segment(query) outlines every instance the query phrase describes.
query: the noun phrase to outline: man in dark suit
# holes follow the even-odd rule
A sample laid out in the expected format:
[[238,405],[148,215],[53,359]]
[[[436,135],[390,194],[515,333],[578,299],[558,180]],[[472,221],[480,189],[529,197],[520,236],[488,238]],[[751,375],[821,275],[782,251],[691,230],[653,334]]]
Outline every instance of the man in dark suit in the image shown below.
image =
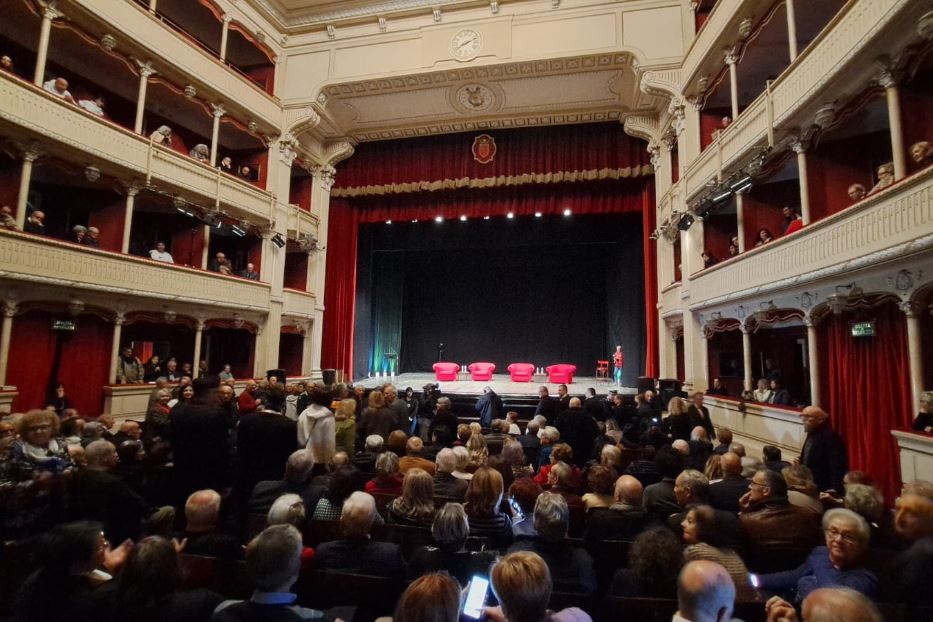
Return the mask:
[[703,392],[695,392],[692,397],[692,401],[687,411],[691,427],[702,426],[706,432],[708,440],[712,441],[716,439],[716,434],[710,418],[709,411],[703,404],[704,396]]
[[799,414],[807,435],[799,461],[811,470],[819,491],[834,490],[840,494],[844,489],[843,478],[848,469],[848,463],[846,449],[841,437],[833,431],[830,425],[828,413],[818,407],[808,406]]
[[173,410],[170,422],[170,433],[175,469],[174,478],[179,494],[179,501],[195,490],[207,489],[221,490],[229,483],[230,460],[228,439],[229,425],[226,411],[217,404],[215,393],[218,383],[217,376],[193,380],[194,396],[191,402],[178,404]]
[[630,475],[623,475],[616,480],[614,492],[614,503],[608,508],[594,508],[587,517],[584,539],[587,549],[595,555],[600,543],[606,540],[632,540],[651,523],[643,507],[643,487],[639,480]]
[[285,474],[283,479],[259,481],[254,487],[248,503],[249,511],[253,513],[267,513],[277,498],[282,495],[292,493],[300,495],[305,503],[306,507],[313,507],[309,502],[309,484],[314,463],[310,454],[306,449],[294,451],[285,462]]
[[777,405],[792,406],[793,404],[792,398],[787,390],[783,388],[779,379],[775,379],[770,381],[771,393],[769,403]]
[[587,388],[585,394],[585,399],[583,404],[583,408],[585,412],[598,421],[605,421],[609,412],[609,405],[606,400],[596,396],[595,388]]
[[547,421],[548,425],[552,425],[559,411],[557,402],[549,396],[549,392],[547,386],[541,386],[538,391],[539,397],[539,402],[534,413],[535,416],[540,415],[544,416]]
[[315,566],[321,569],[388,577],[404,576],[405,564],[397,544],[370,540],[369,535],[376,513],[375,501],[371,495],[358,491],[351,494],[344,503],[341,514],[340,525],[344,539],[324,543],[317,547],[315,553]]
[[555,426],[560,433],[561,441],[566,443],[572,447],[575,465],[582,467],[592,457],[594,441],[599,433],[595,420],[584,411],[579,398],[574,397],[569,400],[569,408],[558,415]]
[[221,497],[215,490],[199,490],[189,496],[184,506],[186,525],[184,532],[178,534],[178,541],[187,540],[185,552],[190,554],[227,559],[243,559],[243,551],[238,539],[220,529],[220,519]]
[[284,416],[279,409],[280,405],[284,405],[284,391],[280,385],[273,385],[268,390],[266,403],[260,411],[244,416],[237,430],[237,444],[240,475],[244,493],[249,493],[258,481],[282,479],[286,462],[297,447],[297,431],[296,422]]
[[568,387],[564,384],[560,384],[558,387],[558,399],[557,397],[558,405],[558,413],[562,412],[570,407],[570,402],[571,398],[568,391]]
[[733,452],[728,452],[722,455],[721,464],[724,478],[710,485],[709,500],[711,505],[716,509],[736,513],[740,510],[739,501],[748,490],[748,481],[740,475],[742,471],[741,458]]
[[516,437],[523,449],[527,460],[531,465],[538,465],[538,455],[541,445],[538,435],[540,428],[538,420],[532,419],[527,423],[525,433]]

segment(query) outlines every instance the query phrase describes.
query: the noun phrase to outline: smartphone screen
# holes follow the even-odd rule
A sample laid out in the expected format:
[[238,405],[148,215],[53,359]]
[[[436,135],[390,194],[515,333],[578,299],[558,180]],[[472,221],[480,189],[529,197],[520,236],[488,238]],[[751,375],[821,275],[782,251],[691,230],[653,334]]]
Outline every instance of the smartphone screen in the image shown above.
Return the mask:
[[759,577],[755,574],[749,573],[749,577],[750,583],[756,589],[760,587],[760,582]]
[[471,578],[470,584],[463,608],[463,614],[468,617],[479,620],[482,616],[483,608],[486,602],[487,594],[489,583],[487,578],[479,576],[475,576]]

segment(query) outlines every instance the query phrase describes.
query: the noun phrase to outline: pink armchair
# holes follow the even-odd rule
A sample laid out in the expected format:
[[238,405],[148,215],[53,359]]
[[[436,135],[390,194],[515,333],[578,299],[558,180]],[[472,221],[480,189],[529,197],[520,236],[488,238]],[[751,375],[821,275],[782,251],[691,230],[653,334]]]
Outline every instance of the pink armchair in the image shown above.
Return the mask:
[[571,384],[573,381],[573,376],[576,371],[576,366],[569,364],[555,364],[547,367],[545,371],[549,374],[549,383],[556,383]]
[[507,367],[513,382],[531,382],[536,367],[530,363],[512,363]]
[[493,373],[496,367],[495,364],[486,362],[476,362],[471,364],[467,367],[473,381],[488,381],[492,380]]
[[437,381],[457,381],[457,375],[461,369],[459,364],[448,362],[438,362],[433,365]]

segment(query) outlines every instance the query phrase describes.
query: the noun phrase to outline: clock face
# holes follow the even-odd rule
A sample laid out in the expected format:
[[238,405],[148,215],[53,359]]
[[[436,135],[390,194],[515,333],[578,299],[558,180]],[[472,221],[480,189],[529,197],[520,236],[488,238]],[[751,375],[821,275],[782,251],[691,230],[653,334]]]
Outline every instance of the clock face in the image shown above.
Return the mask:
[[482,43],[479,33],[471,29],[463,29],[453,36],[450,43],[450,50],[455,59],[460,60],[468,60],[473,58],[479,53]]

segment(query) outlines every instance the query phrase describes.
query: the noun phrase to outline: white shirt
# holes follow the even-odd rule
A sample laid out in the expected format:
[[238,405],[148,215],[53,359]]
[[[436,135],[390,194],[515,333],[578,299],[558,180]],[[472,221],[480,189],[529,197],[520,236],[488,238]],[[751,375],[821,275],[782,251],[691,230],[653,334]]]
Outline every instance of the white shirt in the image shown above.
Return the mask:
[[66,90],[64,92],[60,92],[56,89],[55,84],[56,80],[52,79],[44,83],[43,86],[44,90],[60,98],[64,99],[71,98],[70,91]]
[[162,262],[169,263],[175,263],[171,254],[167,252],[161,252],[154,249],[149,251],[151,259]]
[[78,106],[91,113],[97,116],[102,117],[104,116],[104,110],[93,100],[83,99],[78,102]]

